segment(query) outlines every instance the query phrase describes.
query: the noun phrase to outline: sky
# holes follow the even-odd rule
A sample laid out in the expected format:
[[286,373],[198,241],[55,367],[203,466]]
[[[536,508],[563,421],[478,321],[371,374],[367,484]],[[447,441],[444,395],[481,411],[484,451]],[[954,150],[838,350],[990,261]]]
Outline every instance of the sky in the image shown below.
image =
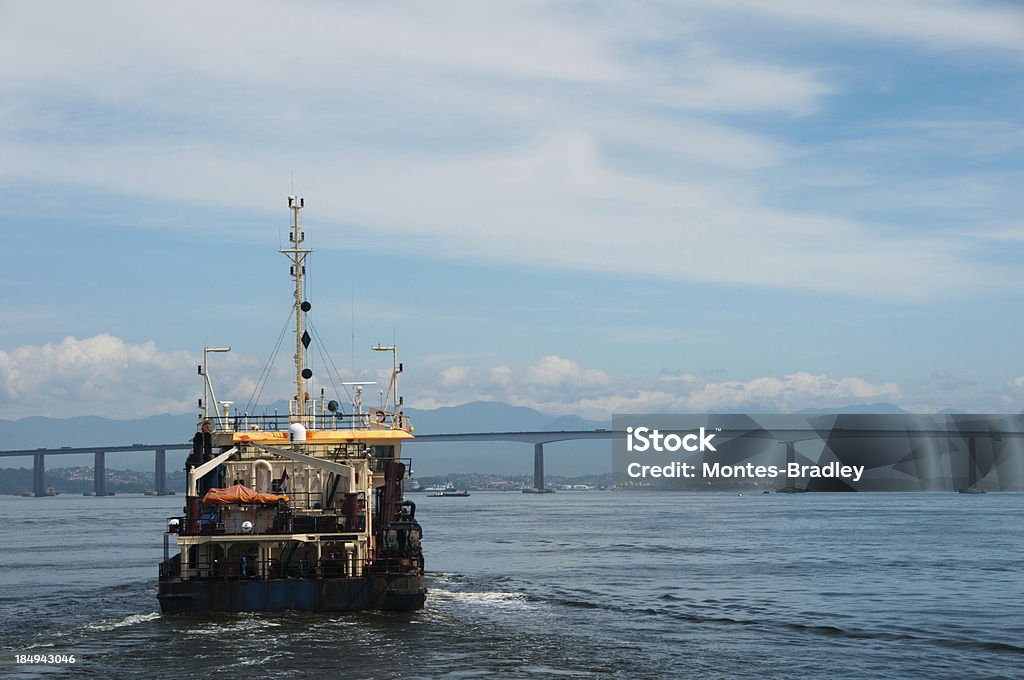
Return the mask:
[[[913,411],[1017,412],[1024,409],[1024,361],[1020,352],[1024,294],[1024,4],[1018,2],[773,0],[640,2],[537,2],[288,3],[284,2],[0,2],[0,225],[4,265],[0,278],[0,417],[98,415],[122,418],[193,411],[203,388],[194,370],[204,345],[233,347],[209,362],[219,397],[247,404],[291,311],[288,260],[276,251],[288,236],[288,194],[303,195],[312,322],[327,354],[311,353],[316,389],[336,381],[385,377],[388,360],[368,347],[397,342],[406,404],[428,409],[482,399],[601,419],[614,413],[796,410],[885,402]],[[261,398],[287,398],[291,354],[285,341]]]

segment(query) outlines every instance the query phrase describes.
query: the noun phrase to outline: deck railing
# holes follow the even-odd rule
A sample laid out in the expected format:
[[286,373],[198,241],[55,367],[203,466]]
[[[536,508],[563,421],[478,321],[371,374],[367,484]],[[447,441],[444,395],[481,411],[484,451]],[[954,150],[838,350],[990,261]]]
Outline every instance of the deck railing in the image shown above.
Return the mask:
[[[352,413],[345,414],[328,412],[302,416],[301,421],[308,427],[324,430],[342,430],[346,429],[365,430],[400,430],[411,431],[411,419],[401,411],[397,412],[375,409],[370,412],[358,414]],[[227,416],[219,415],[210,415],[209,420],[213,422],[217,430],[222,432],[275,431],[287,430],[293,419],[299,417],[276,413],[274,414],[254,415],[236,414]]]

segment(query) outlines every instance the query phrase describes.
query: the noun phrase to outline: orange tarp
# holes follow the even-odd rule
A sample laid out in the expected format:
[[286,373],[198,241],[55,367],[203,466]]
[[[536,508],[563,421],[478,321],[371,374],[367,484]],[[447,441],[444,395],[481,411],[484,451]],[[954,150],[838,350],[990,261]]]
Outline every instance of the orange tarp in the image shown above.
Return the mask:
[[236,484],[227,488],[212,488],[202,498],[202,504],[207,507],[214,505],[247,504],[274,504],[281,500],[288,501],[289,499],[287,495],[270,494],[258,492],[241,484]]

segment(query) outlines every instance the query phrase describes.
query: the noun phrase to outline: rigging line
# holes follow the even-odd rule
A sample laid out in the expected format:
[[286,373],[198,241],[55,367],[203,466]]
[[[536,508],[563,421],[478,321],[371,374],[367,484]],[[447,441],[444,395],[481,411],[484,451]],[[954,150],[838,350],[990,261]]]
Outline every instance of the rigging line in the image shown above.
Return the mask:
[[292,319],[292,314],[295,308],[293,304],[286,319],[285,323],[267,367],[267,371],[265,376],[261,377],[261,383],[258,382],[259,392],[256,396],[253,406],[255,408],[262,396],[262,393],[269,381],[270,373],[273,364],[276,360],[288,329],[290,327]]
[[333,379],[333,375],[328,369],[328,361],[335,372],[338,370],[334,366],[333,361],[330,357],[330,353],[326,351],[324,344],[316,327],[309,315],[307,313],[307,318],[310,327],[316,340],[317,349],[324,364],[324,368],[327,374],[336,398],[340,400],[341,398]]
[[[328,377],[336,398],[341,400],[340,394],[334,381],[332,373],[326,369],[329,362],[333,371],[337,373],[337,369],[329,352],[324,349],[324,344],[318,331],[312,321],[310,321],[310,326],[316,338],[318,350],[321,354],[321,359],[324,360],[325,370],[328,372]],[[345,387],[346,394],[351,398],[346,387]],[[326,353],[326,360],[323,358]]]
[[291,318],[291,310],[290,310],[274,347],[262,371],[250,397],[245,406],[245,412],[249,411],[250,407],[255,408],[261,395],[274,361],[278,353]]
[[[253,410],[257,406],[268,381],[274,363],[279,352],[290,321],[291,314],[289,313],[284,325],[273,350],[256,385],[254,387],[254,395],[250,397]],[[248,410],[249,404],[246,405]]]

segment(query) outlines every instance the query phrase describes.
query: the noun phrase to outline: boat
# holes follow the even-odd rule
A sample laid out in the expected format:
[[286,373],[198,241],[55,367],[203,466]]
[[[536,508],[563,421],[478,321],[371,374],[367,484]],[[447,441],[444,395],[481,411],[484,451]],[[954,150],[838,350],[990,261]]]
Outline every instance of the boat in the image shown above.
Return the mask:
[[462,490],[464,491],[440,491],[428,494],[428,497],[470,497],[470,492]]
[[392,354],[390,381],[379,408],[363,408],[362,382],[341,383],[356,388],[350,407],[342,410],[338,400],[310,396],[312,373],[305,360],[311,340],[307,315],[312,310],[303,288],[309,252],[300,218],[305,199],[289,195],[292,225],[288,246],[279,251],[288,257],[294,288],[295,391],[288,403],[288,414],[255,416],[232,410],[233,403],[217,401],[209,364],[210,353],[229,351],[230,347],[206,347],[198,371],[204,384],[197,427],[185,466],[187,487],[183,515],[169,518],[164,536],[164,560],[159,564],[158,599],[164,613],[393,610],[411,611],[423,608],[426,595],[421,527],[415,518],[415,503],[404,498],[403,487],[412,463],[401,455],[401,445],[413,438],[411,421],[402,411],[404,400],[398,396],[398,377],[402,370],[395,346],[376,346],[371,349]]

